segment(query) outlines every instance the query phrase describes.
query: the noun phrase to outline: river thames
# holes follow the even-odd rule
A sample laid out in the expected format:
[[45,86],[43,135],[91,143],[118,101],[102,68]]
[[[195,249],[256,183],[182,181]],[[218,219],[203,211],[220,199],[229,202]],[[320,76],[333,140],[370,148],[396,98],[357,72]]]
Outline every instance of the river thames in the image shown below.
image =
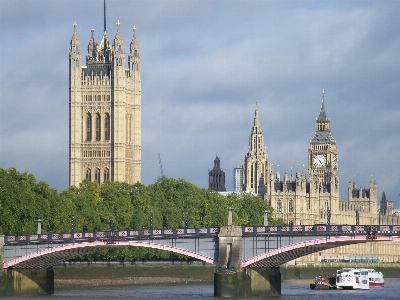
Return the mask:
[[[59,300],[76,299],[113,299],[117,298],[138,299],[183,299],[198,300],[215,299],[213,296],[213,283],[181,283],[177,284],[162,284],[132,285],[105,287],[94,287],[89,290],[76,289],[72,289],[65,291],[55,291],[55,294],[51,296],[31,297],[13,297],[13,299],[55,299]],[[400,279],[390,279],[385,279],[385,288],[375,288],[368,290],[320,290],[316,291],[309,288],[309,284],[312,280],[291,280],[282,282],[282,296],[273,299],[288,300],[308,300],[314,299],[323,300],[344,299],[348,300],[359,299],[400,299],[400,294],[399,289],[400,283]]]

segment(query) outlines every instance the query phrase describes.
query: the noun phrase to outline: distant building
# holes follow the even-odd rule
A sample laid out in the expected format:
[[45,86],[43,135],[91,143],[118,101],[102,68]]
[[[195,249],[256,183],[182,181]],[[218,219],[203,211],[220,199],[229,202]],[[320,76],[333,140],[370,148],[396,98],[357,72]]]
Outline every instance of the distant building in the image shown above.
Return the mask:
[[[308,161],[308,172],[299,170],[294,173],[286,173],[282,175],[278,172],[274,172],[272,164],[265,150],[263,133],[259,116],[258,103],[256,105],[254,120],[250,135],[248,151],[245,155],[243,166],[243,192],[251,192],[259,195],[274,209],[273,218],[282,219],[286,224],[295,225],[303,225],[326,224],[333,226],[342,224],[355,225],[400,225],[400,218],[393,214],[387,214],[388,210],[393,211],[392,201],[387,201],[384,193],[382,202],[378,202],[377,183],[371,180],[366,187],[357,186],[355,181],[349,181],[348,186],[348,200],[341,200],[339,194],[339,180],[338,171],[339,165],[338,148],[331,132],[331,124],[325,108],[325,101],[323,92],[320,111],[316,119],[315,132],[309,144],[307,155]],[[373,254],[373,260],[383,262],[400,262],[400,243],[389,242],[369,243],[345,246],[326,250],[296,259],[296,263],[318,261],[320,255],[329,255],[344,256],[353,256],[348,260],[357,261],[367,261]]]
[[226,191],[225,182],[225,173],[220,167],[220,160],[218,156],[214,159],[214,165],[213,169],[209,172],[209,190],[220,191],[218,192],[225,191]]
[[379,210],[380,214],[385,215],[387,211],[387,204],[385,192],[383,191],[380,203],[380,207]]
[[380,203],[380,206],[379,211],[381,215],[389,215],[393,214],[394,208],[394,206],[393,201],[389,200],[386,199],[386,196],[384,191],[383,191]]
[[235,192],[239,192],[243,191],[243,169],[240,167],[236,167],[238,168],[234,168],[234,176],[233,181],[234,179],[233,186],[233,191]]
[[309,225],[325,223],[334,224],[376,224],[378,220],[378,208],[377,185],[376,181],[371,181],[367,187],[357,187],[355,182],[349,182],[348,189],[348,197],[347,201],[339,199],[339,182],[338,169],[339,165],[338,150],[336,142],[331,133],[331,124],[325,106],[325,101],[323,92],[320,111],[316,118],[315,133],[310,141],[307,154],[308,160],[308,174],[304,171],[298,170],[294,173],[281,175],[278,170],[275,174],[265,148],[263,130],[261,126],[258,102],[256,105],[253,124],[250,135],[249,148],[245,156],[243,166],[243,190],[258,194],[270,205],[274,208],[274,217],[282,219],[285,223],[295,225]]

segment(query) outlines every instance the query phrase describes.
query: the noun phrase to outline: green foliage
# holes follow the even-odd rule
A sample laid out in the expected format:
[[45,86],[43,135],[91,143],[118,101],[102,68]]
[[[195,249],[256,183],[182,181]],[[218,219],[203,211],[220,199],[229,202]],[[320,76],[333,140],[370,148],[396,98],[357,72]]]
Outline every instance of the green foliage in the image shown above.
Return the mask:
[[[234,193],[228,196],[223,196],[216,192],[198,188],[193,184],[181,179],[175,179],[162,176],[153,184],[146,186],[140,183],[132,185],[125,183],[107,181],[101,185],[96,182],[83,181],[78,188],[73,186],[59,193],[43,182],[37,182],[33,174],[20,173],[14,168],[6,170],[0,168],[0,234],[10,235],[27,233],[31,234],[36,233],[37,227],[35,220],[40,219],[44,220],[42,232],[70,232],[72,215],[76,218],[74,232],[82,232],[105,231],[110,229],[110,221],[112,217],[114,230],[133,229],[141,230],[150,228],[150,213],[154,216],[154,228],[184,228],[187,214],[190,228],[207,227],[219,227],[227,224],[227,207],[233,207],[233,224],[241,226],[258,226],[263,224],[263,216],[262,211],[266,210],[272,212],[272,208],[265,203],[260,197],[246,193]],[[183,256],[153,249],[139,248],[141,247],[106,250],[80,258],[95,260],[121,259],[125,260],[148,259],[188,259]],[[282,220],[274,220],[270,212],[269,217],[269,225],[279,225],[283,224]]]

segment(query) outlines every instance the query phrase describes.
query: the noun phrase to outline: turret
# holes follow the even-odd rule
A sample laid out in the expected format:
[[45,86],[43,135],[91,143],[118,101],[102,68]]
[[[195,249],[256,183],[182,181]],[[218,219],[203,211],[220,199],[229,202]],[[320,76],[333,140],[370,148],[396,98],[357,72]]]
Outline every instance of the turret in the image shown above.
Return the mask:
[[88,52],[86,58],[86,62],[87,64],[93,61],[96,61],[97,59],[97,47],[98,47],[97,43],[94,38],[94,29],[91,29],[91,38],[88,45]]
[[74,32],[70,42],[70,51],[69,55],[70,63],[70,75],[72,75],[72,78],[76,76],[75,80],[76,79],[80,79],[80,72],[82,64],[82,58],[80,44],[80,40],[76,31],[77,24],[75,21],[74,26]]
[[140,48],[139,43],[136,37],[136,28],[134,25],[133,30],[134,32],[132,40],[130,44],[130,52],[128,60],[129,65],[129,69],[132,71],[140,71],[141,67],[141,63]]
[[125,57],[124,50],[123,39],[120,32],[120,23],[118,20],[117,25],[117,32],[113,42],[113,48],[112,46],[113,52],[113,63],[114,69],[115,75],[114,73],[115,78],[119,77],[124,75]]

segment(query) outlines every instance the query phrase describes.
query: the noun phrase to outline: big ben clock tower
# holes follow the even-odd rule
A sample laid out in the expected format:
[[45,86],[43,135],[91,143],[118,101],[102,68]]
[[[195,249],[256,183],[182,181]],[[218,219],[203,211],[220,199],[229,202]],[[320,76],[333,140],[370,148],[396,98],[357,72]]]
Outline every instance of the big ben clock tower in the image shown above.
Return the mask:
[[338,169],[338,152],[335,141],[331,134],[330,125],[330,119],[329,119],[325,109],[324,96],[324,90],[322,96],[322,103],[320,112],[318,117],[316,120],[316,131],[314,136],[310,142],[308,153],[308,163],[309,173],[313,180],[318,184],[330,182],[332,177],[337,177]]

